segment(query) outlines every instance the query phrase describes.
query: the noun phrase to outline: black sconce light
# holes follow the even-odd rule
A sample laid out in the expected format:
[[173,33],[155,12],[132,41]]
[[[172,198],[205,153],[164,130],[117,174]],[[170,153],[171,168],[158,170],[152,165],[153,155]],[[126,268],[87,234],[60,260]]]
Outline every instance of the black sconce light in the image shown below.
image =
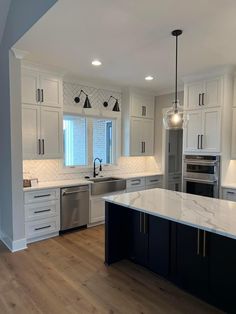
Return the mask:
[[80,101],[80,96],[82,92],[85,96],[86,94],[86,96],[83,108],[92,108],[91,104],[88,97],[88,93],[87,95],[82,89],[79,94],[80,95],[74,98],[75,103],[79,103]]
[[120,112],[119,103],[118,104],[118,99],[112,96],[110,96],[110,97],[107,102],[106,100],[103,104],[104,107],[108,107],[110,99],[112,98],[116,100],[115,104],[112,110],[112,111],[119,112]]

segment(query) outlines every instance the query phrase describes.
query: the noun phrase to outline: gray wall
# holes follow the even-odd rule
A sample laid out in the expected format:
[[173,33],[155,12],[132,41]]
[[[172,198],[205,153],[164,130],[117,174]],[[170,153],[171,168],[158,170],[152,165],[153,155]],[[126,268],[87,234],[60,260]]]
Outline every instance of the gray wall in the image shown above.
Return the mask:
[[[174,99],[174,93],[170,93],[170,94],[161,95],[156,97],[155,102],[155,157],[159,166],[160,166],[162,170],[164,170],[162,167],[163,164],[162,159],[162,151],[163,123],[163,109],[166,108],[170,108]],[[180,102],[180,105],[183,105],[183,95],[184,95],[183,91],[182,91],[178,93],[178,98]]]
[[[1,84],[0,93],[0,182],[0,229],[2,234],[9,240],[13,241],[21,239],[25,237],[24,230],[24,216],[23,203],[22,180],[22,159],[21,142],[22,144],[21,131],[20,88],[20,72],[19,61],[8,51],[15,43],[57,0],[43,0],[39,1],[25,0],[12,0],[10,6],[6,23],[0,47],[0,80]],[[11,83],[9,78],[10,74],[13,79]],[[9,73],[9,65],[11,61],[11,68]]]

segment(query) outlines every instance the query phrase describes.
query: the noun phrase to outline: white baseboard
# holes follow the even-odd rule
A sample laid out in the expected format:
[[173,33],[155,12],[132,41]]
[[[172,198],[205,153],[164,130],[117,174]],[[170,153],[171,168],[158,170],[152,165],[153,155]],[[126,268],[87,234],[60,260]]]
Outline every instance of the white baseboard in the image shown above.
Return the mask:
[[6,246],[11,252],[15,252],[26,249],[27,247],[27,245],[26,238],[21,239],[13,241],[12,239],[11,239],[5,234],[1,231],[0,232],[0,239]]

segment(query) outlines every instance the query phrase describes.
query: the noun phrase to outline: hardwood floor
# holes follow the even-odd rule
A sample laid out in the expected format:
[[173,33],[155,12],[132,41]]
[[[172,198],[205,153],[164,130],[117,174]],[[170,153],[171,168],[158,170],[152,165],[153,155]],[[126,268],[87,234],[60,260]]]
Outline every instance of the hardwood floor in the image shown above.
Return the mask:
[[220,312],[195,298],[187,294],[143,268],[127,261],[123,261],[109,267],[104,266],[104,230],[103,225],[28,245],[28,250],[11,254],[1,243],[0,248],[0,313],[15,313],[19,314],[44,313],[52,314],[69,313],[122,313],[126,314],[139,313],[153,313],[157,314],[168,313],[220,313]]

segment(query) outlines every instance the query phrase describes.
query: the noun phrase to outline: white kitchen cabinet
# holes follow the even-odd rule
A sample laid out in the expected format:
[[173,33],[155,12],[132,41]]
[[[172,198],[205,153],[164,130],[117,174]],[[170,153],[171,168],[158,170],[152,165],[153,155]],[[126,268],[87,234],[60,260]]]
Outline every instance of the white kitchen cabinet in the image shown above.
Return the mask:
[[39,148],[40,142],[39,143],[40,135],[40,108],[39,106],[29,105],[23,105],[22,108],[22,124],[23,150],[23,159],[37,159],[39,155],[40,151],[40,146]]
[[38,72],[34,71],[35,70],[25,69],[23,67],[22,72],[21,81],[22,99],[22,103],[27,104],[35,104],[35,105],[40,103],[39,100],[39,76]]
[[187,126],[184,130],[184,153],[220,153],[221,147],[221,109],[214,108],[210,109],[207,109],[190,111],[188,112],[189,116],[189,121]]
[[222,94],[223,82],[221,77],[215,77],[217,78],[212,78],[205,80],[194,82],[189,83],[185,85],[184,94],[185,92],[184,99],[184,106],[185,110],[188,109],[198,109],[212,107],[218,107],[222,106],[223,100]]
[[63,129],[62,120],[63,120],[62,116],[62,112],[56,108],[47,107],[43,107],[41,108],[40,131],[40,137],[42,142],[42,146],[41,153],[42,154],[44,158],[60,158],[62,155],[62,135]]
[[149,156],[154,154],[154,96],[141,93],[133,92],[129,91],[124,91],[123,95],[122,118],[122,141],[123,155],[128,156]]
[[29,243],[37,241],[55,236],[59,234],[60,226],[60,189],[47,189],[45,190],[40,190],[29,192],[24,192],[25,224],[25,231],[28,244]]
[[62,120],[62,114],[61,109],[48,107],[43,107],[31,105],[22,105],[22,119],[23,159],[40,159],[61,158],[62,154],[62,133],[63,129]]
[[102,196],[97,196],[99,197],[91,197],[90,202],[90,224],[100,223],[104,222],[105,218],[105,200],[102,199]]
[[62,154],[62,136],[63,128],[62,105],[62,82],[60,78],[54,75],[23,67],[22,70],[22,127],[23,149],[23,159],[38,159],[61,158]]
[[236,202],[236,189],[223,188],[222,195],[223,199]]
[[22,75],[21,79],[22,83],[22,103],[24,104],[39,105],[55,107],[62,107],[62,79],[55,75],[44,72],[42,72],[32,69],[26,68],[22,68]]
[[202,116],[201,111],[197,110],[193,110],[195,111],[190,111],[188,112],[189,118],[189,120],[186,128],[184,129],[183,134],[184,149],[184,153],[189,153],[198,151],[200,147],[199,145],[200,141],[199,136],[201,134],[202,126]]
[[232,159],[236,159],[236,108],[233,108],[232,111],[232,132],[231,149],[231,157]]
[[136,117],[153,119],[154,115],[154,96],[150,95],[133,93],[133,94],[130,95],[131,99],[131,116]]
[[131,118],[130,137],[130,156],[146,156],[153,155],[154,149],[154,122],[155,121],[146,119],[138,118]]

